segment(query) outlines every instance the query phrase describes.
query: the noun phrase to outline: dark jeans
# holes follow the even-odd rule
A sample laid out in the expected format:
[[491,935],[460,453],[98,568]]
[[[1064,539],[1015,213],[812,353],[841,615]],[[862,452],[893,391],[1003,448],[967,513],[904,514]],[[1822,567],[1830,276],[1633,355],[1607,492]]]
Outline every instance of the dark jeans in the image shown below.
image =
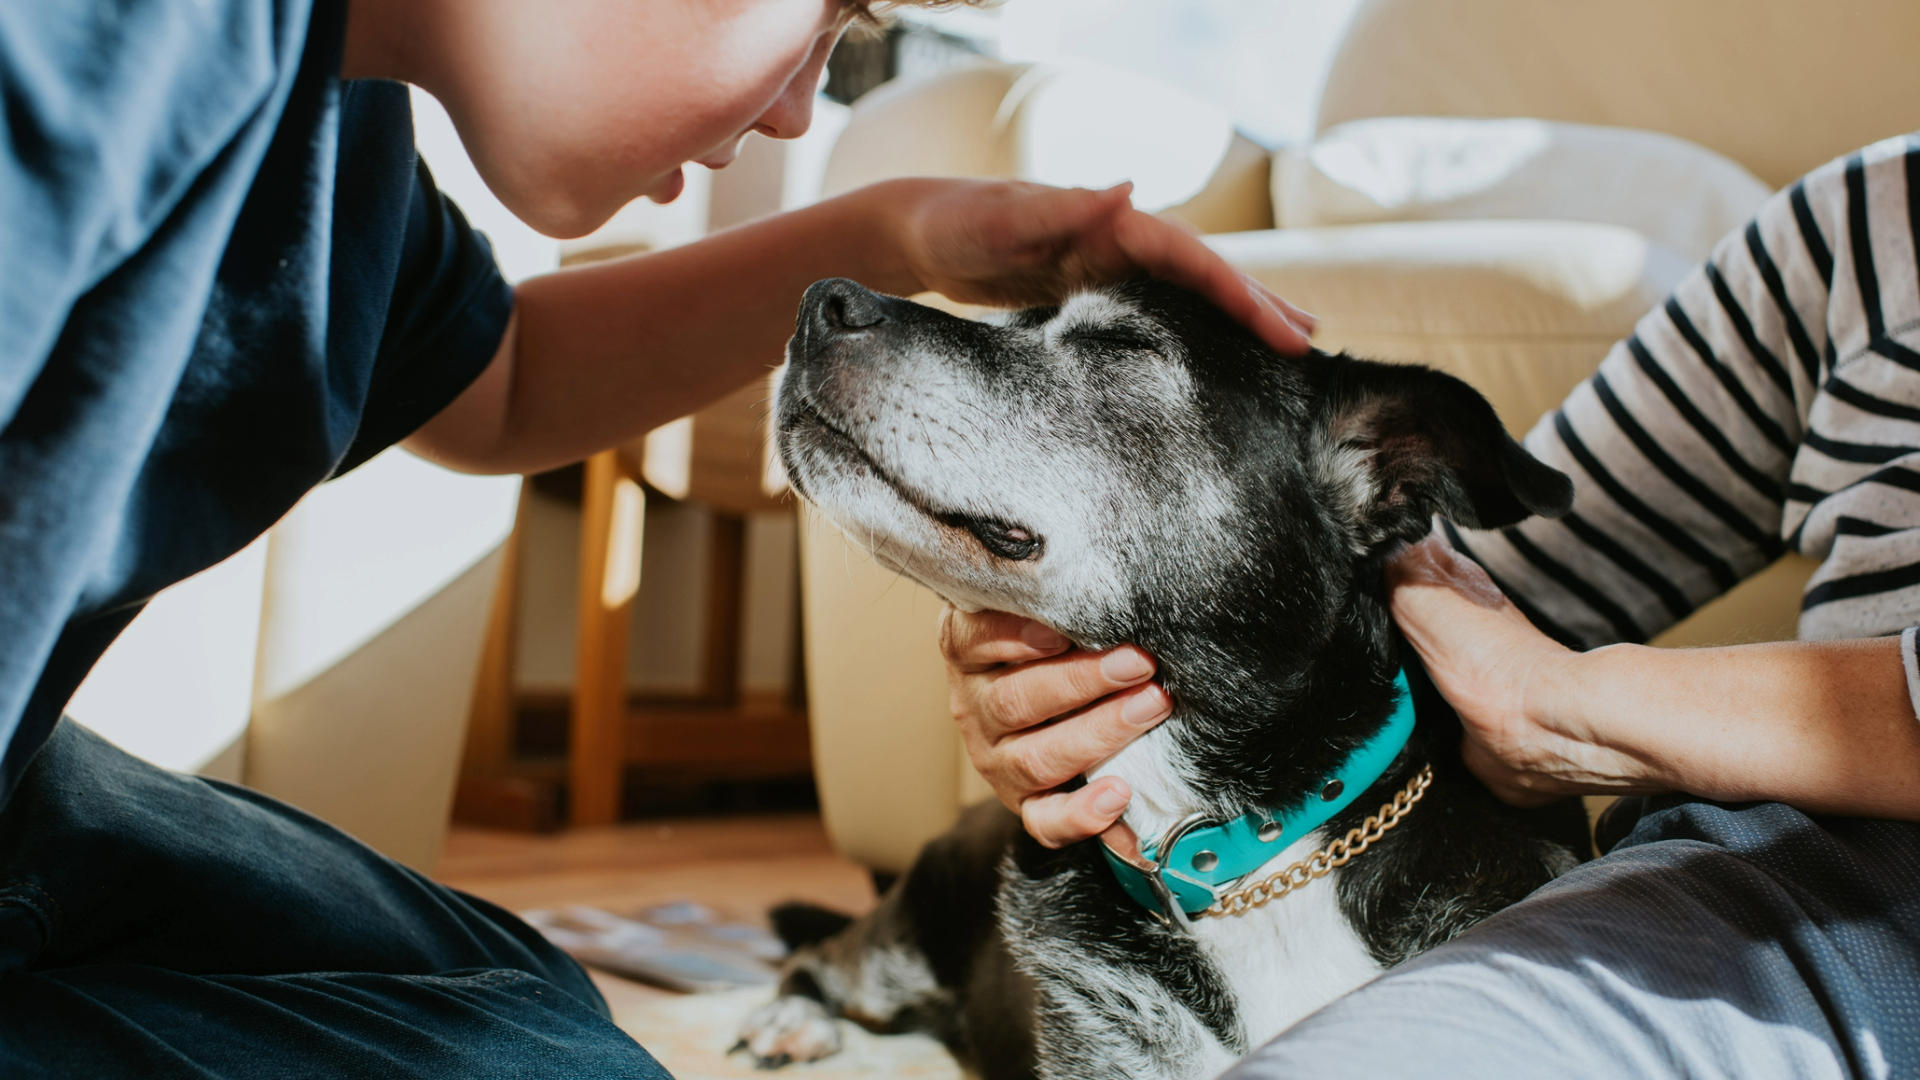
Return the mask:
[[158,771],[70,722],[63,722],[32,763],[0,819],[0,1076],[65,1078],[532,1077],[663,1078],[668,1073],[608,1019],[607,1007],[581,968],[507,911],[429,881],[308,815],[241,787]]

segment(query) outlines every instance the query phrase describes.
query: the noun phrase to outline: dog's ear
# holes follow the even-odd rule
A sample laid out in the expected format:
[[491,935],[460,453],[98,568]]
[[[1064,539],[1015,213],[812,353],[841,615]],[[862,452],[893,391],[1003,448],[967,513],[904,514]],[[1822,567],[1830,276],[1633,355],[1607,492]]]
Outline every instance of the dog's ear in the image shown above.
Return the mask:
[[1557,518],[1573,504],[1573,485],[1567,476],[1537,460],[1509,436],[1486,398],[1460,379],[1421,366],[1374,363],[1341,356],[1321,359],[1327,366],[1320,405],[1338,468],[1366,470],[1356,487],[1364,527],[1371,541],[1415,540],[1429,532],[1433,513],[1470,528],[1496,528],[1514,524],[1534,514]]

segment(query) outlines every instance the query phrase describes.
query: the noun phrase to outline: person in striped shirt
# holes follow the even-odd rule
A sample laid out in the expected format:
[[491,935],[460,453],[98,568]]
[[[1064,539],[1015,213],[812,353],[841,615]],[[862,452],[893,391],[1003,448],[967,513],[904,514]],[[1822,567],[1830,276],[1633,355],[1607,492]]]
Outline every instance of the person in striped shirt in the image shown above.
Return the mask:
[[[1774,197],[1677,288],[1525,442],[1531,453],[1574,478],[1573,511],[1491,533],[1444,523],[1389,568],[1396,621],[1466,725],[1465,761],[1503,799],[1526,805],[1574,794],[1625,794],[1599,829],[1608,854],[1305,1020],[1228,1074],[1243,1080],[1291,1075],[1884,1076],[1920,1074],[1920,682],[1913,627],[1920,622],[1920,136],[1885,140],[1823,167]],[[1167,715],[1147,657],[1131,647],[1036,665],[1067,646],[1011,615],[949,613],[943,631],[956,708],[975,764],[1043,842],[1055,845],[1098,833],[1124,809],[1128,793],[1116,778],[1069,793],[1041,784],[1080,773]],[[1820,561],[1804,595],[1798,642],[1666,651],[1640,644],[1791,550]]]

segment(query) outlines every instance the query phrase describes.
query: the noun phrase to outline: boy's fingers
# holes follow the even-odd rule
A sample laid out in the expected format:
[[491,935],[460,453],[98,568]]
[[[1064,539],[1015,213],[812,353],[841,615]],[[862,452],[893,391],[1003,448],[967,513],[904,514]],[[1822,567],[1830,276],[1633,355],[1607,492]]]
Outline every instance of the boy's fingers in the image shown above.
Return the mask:
[[1312,349],[1310,327],[1297,323],[1262,298],[1256,297],[1251,315],[1242,320],[1261,340],[1276,352],[1286,356],[1304,356]]
[[1264,291],[1266,295],[1279,304],[1288,315],[1290,320],[1310,334],[1318,329],[1318,317],[1301,309],[1256,281],[1254,285]]
[[974,680],[974,686],[960,688],[959,693],[972,692],[962,711],[988,741],[996,743],[1014,731],[1021,731],[1081,709],[1118,690],[1144,682],[1154,673],[1152,659],[1133,646],[1122,646],[1104,653],[1075,652],[1027,663]]
[[[1239,272],[1182,226],[1131,207],[1131,182],[1101,190],[1052,188],[1037,184],[976,182],[964,190],[965,200],[948,200],[932,234],[934,259],[923,275],[926,284],[961,300],[998,304],[1054,303],[1074,287],[1119,280],[1143,271],[1201,293],[1283,355],[1305,355],[1316,320]],[[954,207],[968,204],[966,213],[955,218]]]
[[1062,718],[1054,723],[1012,735],[995,747],[990,767],[1004,786],[1029,793],[1054,788],[1082,774],[1167,718],[1171,711],[1170,700],[1162,687],[1150,683],[1114,694],[1077,714]]
[[1124,207],[1130,206],[1131,182],[1124,182],[1100,191],[1082,188],[1052,189],[1041,188],[1039,195],[1017,201],[1006,224],[1013,236],[1023,241],[1048,240],[1078,234]]
[[1308,331],[1291,320],[1288,306],[1256,282],[1237,271],[1202,241],[1151,215],[1137,212],[1116,215],[1113,225],[1117,244],[1136,265],[1154,275],[1201,293],[1283,355],[1304,355],[1311,347]]
[[1113,823],[1125,809],[1131,794],[1125,782],[1116,777],[1108,777],[1073,792],[1054,792],[1026,799],[1019,808],[1026,830],[1045,847],[1058,848],[1097,835]]

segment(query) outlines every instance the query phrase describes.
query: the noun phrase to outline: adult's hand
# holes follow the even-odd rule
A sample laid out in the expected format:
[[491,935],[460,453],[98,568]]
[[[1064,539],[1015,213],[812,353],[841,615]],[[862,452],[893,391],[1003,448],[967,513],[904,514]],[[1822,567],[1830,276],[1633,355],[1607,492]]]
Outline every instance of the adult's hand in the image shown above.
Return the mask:
[[1152,679],[1152,658],[1131,645],[1095,654],[1074,649],[1060,634],[1037,622],[998,612],[965,613],[949,607],[942,614],[940,643],[948,665],[953,713],[973,764],[1008,807],[1020,814],[1028,831],[1045,846],[1057,847],[1098,834],[1122,814],[1132,793],[1119,777],[1107,777],[1070,792],[1062,787],[1170,715],[1170,698]]
[[999,306],[1028,306],[1057,302],[1076,288],[1121,280],[1143,272],[1183,286],[1205,296],[1283,355],[1303,355],[1316,321],[1236,269],[1184,228],[1131,207],[1131,183],[1100,191],[1056,188],[1023,182],[972,180],[905,180],[874,186],[875,195],[895,203],[899,247],[919,285],[958,301]]
[[1630,794],[1664,790],[1664,784],[1650,776],[1646,761],[1621,747],[1585,721],[1586,710],[1563,708],[1563,696],[1576,681],[1577,654],[1542,634],[1497,587],[1480,566],[1433,535],[1399,554],[1387,567],[1391,609],[1400,632],[1416,650],[1439,691],[1459,713],[1464,728],[1463,760],[1499,798],[1517,805],[1538,805],[1574,793]]
[[1920,733],[1896,638],[1772,642],[1708,648],[1668,649],[1621,643],[1575,654],[1540,634],[1478,567],[1435,537],[1407,549],[1387,567],[1395,620],[1464,724],[1463,760],[1497,795],[1515,804],[1535,804],[1568,794],[1633,794],[1678,790],[1721,801],[1781,801],[1814,813],[1920,820]]

